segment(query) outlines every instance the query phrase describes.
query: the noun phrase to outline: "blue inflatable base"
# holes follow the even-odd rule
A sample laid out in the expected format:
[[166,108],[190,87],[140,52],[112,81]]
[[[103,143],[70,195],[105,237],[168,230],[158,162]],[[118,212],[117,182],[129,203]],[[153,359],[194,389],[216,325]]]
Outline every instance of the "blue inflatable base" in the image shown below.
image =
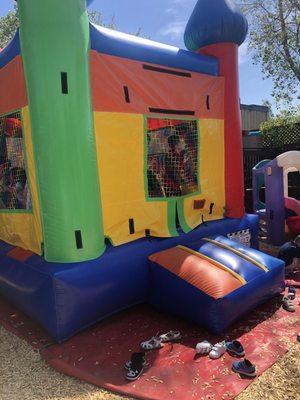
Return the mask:
[[[38,321],[57,341],[62,341],[89,326],[115,313],[139,303],[147,301],[151,292],[150,263],[148,256],[159,251],[175,246],[179,244],[188,246],[204,237],[215,235],[223,235],[249,229],[252,237],[252,244],[255,248],[258,234],[258,217],[253,215],[247,215],[242,219],[225,219],[203,224],[188,234],[180,233],[178,237],[163,239],[152,238],[139,240],[119,247],[111,247],[98,259],[84,263],[64,264],[48,263],[41,256],[33,255],[24,263],[11,258],[8,254],[13,247],[0,241],[0,293],[9,299],[31,317]],[[183,309],[184,307],[184,296],[181,296]],[[255,302],[248,307],[255,306]],[[263,299],[264,294],[258,297]],[[247,296],[246,291],[242,296]]]
[[[284,279],[284,262],[261,252],[251,249],[220,236],[215,236],[215,243],[227,244],[228,249],[221,248],[214,244],[201,240],[189,245],[190,248],[210,258],[219,262],[242,277],[246,283],[223,297],[215,299],[173,273],[155,261],[151,262],[151,289],[149,303],[165,312],[181,316],[198,324],[217,334],[224,332],[230,325],[257,306],[283,291],[285,286]],[[243,254],[267,267],[267,272],[256,265],[231,251],[229,249],[239,250]],[[202,276],[202,280],[206,278]]]

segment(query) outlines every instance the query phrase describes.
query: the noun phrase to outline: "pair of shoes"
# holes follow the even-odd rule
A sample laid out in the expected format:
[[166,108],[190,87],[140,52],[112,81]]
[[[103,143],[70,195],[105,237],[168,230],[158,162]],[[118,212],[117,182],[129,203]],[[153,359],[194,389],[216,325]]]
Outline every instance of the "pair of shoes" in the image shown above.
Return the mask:
[[152,350],[162,348],[164,343],[175,341],[181,339],[181,333],[178,331],[172,331],[172,330],[168,332],[159,336],[155,336],[150,339],[150,340],[142,342],[140,347],[144,350]]
[[196,349],[197,354],[209,354],[210,359],[217,359],[219,358],[227,351],[231,356],[242,357],[246,354],[242,345],[239,341],[235,340],[230,342],[223,341],[215,344],[214,346],[207,341],[204,341],[197,344]]
[[[241,361],[234,361],[232,365],[232,370],[237,373],[238,373],[243,376],[251,377],[255,377],[256,375],[256,367],[247,359],[245,359]],[[242,345],[238,340],[233,340],[235,341],[228,342],[226,343],[226,347],[227,351],[231,356],[236,357],[244,357],[245,355],[245,351]]]
[[201,342],[196,345],[196,352],[197,354],[206,355],[208,354],[211,359],[217,359],[221,357],[226,351],[226,343],[225,341],[217,343],[213,345],[209,342],[206,340]]
[[256,375],[256,367],[247,359],[242,360],[244,361],[237,361],[233,362],[232,366],[232,370],[237,373],[243,376],[254,378]]
[[132,381],[136,380],[142,373],[146,364],[145,353],[141,352],[137,353],[133,353],[130,360],[125,363],[124,367],[127,371],[126,375],[126,379]]

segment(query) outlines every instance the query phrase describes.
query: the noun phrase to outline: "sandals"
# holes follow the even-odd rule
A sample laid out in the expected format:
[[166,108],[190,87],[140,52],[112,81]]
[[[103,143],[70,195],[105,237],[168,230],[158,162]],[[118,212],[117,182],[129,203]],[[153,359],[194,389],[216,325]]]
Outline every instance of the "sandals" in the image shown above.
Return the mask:
[[162,343],[164,343],[172,341],[180,340],[181,338],[181,333],[178,331],[172,331],[172,330],[168,332],[159,336],[159,340],[160,339]]
[[165,343],[178,340],[182,337],[180,332],[178,331],[172,331],[172,330],[168,332],[159,336],[153,336],[150,340],[142,342],[140,347],[144,350],[152,350],[162,348],[164,343]]
[[231,342],[226,342],[226,349],[229,354],[234,357],[241,357],[245,356],[245,352],[243,347],[241,343],[237,340],[235,340]]
[[155,336],[150,339],[150,340],[142,342],[141,344],[141,348],[144,350],[151,350],[158,349],[162,347],[163,347],[163,345],[161,339],[158,337]]
[[295,307],[293,303],[289,297],[284,297],[283,299],[283,303],[282,308],[285,310],[289,312],[295,312]]

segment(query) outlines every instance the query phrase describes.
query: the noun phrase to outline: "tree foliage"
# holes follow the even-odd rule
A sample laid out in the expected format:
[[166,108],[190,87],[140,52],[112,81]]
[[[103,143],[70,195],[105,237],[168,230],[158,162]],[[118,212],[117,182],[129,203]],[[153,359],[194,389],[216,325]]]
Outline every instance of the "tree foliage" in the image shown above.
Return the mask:
[[252,51],[254,63],[261,65],[262,71],[266,78],[272,78],[274,85],[273,96],[278,103],[282,101],[289,103],[297,96],[300,80],[300,0],[239,0],[240,5],[247,16],[250,24],[250,30],[249,49]]
[[5,47],[10,40],[11,40],[15,33],[18,26],[19,26],[19,22],[16,7],[15,7],[13,11],[9,11],[7,15],[1,18],[0,19],[0,48],[1,48]]

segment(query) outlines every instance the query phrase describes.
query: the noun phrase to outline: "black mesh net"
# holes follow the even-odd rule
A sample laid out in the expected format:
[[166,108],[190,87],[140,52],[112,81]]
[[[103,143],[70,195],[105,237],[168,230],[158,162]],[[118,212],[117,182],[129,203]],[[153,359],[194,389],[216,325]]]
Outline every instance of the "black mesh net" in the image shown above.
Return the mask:
[[148,118],[148,125],[147,139],[148,149],[147,169],[148,187],[148,194],[150,198],[169,198],[182,196],[196,192],[198,189],[198,133],[197,122],[192,120],[180,120],[160,119]]
[[22,126],[20,111],[4,116],[0,117],[0,210],[29,210],[31,207],[30,193],[27,180],[23,147]]

